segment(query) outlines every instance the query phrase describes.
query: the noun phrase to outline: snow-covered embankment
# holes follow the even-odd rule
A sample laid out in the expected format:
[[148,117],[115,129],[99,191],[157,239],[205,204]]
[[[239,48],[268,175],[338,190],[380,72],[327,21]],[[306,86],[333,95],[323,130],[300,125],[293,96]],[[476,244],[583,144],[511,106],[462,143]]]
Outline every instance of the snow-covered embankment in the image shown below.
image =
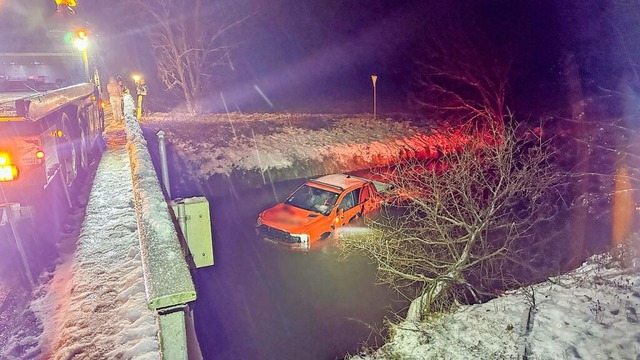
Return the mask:
[[393,326],[391,340],[381,349],[363,359],[515,359],[526,357],[533,359],[637,359],[640,349],[640,239],[601,255],[593,256],[579,268],[567,274],[552,278],[545,282],[509,292],[486,303],[460,307],[451,313],[437,315],[425,322],[405,321]]
[[284,114],[234,114],[209,115],[177,121],[174,115],[155,114],[144,119],[143,125],[155,131],[161,129],[167,133],[166,137],[172,146],[174,157],[173,161],[179,168],[177,172],[201,183],[207,183],[215,190],[232,183],[235,188],[261,186],[265,184],[332,173],[348,172],[387,166],[400,160],[414,157],[433,158],[456,147],[465,137],[450,130],[444,131],[433,130],[429,121],[423,119],[413,120],[402,114],[389,118],[375,120],[366,115]]

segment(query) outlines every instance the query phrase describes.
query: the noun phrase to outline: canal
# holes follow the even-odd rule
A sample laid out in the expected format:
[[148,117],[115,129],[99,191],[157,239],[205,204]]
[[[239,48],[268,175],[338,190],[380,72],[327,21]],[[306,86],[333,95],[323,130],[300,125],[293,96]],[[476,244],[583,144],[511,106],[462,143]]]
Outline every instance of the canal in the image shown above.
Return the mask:
[[282,200],[306,179],[301,179],[262,188],[235,193],[207,194],[211,209],[215,254],[215,266],[198,269],[193,273],[199,298],[193,307],[197,335],[205,359],[340,359],[348,353],[355,354],[365,343],[372,346],[381,344],[381,338],[375,329],[380,329],[386,317],[393,318],[392,310],[398,310],[408,305],[387,287],[375,284],[375,266],[364,257],[352,256],[345,259],[339,257],[339,250],[334,240],[330,239],[320,247],[307,252],[299,252],[256,238],[254,231],[255,222],[259,212]]

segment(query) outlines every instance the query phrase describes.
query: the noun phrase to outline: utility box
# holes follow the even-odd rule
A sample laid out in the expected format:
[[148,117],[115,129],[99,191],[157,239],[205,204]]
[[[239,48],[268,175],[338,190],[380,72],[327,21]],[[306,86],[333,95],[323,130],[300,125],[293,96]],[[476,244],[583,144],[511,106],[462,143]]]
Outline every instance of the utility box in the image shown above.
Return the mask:
[[193,197],[191,198],[181,198],[172,200],[171,203],[172,208],[181,228],[189,250],[192,256],[196,268],[214,265],[213,238],[212,240],[211,221],[208,200],[204,197]]

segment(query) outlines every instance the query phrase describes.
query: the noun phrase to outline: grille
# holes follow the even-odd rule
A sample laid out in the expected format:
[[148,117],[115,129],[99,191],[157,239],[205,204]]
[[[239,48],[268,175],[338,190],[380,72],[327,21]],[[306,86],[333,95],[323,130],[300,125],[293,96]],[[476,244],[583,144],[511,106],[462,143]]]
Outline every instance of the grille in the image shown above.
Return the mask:
[[265,225],[261,225],[257,228],[260,235],[268,238],[287,243],[295,243],[300,242],[299,237],[295,236],[291,236],[288,232],[278,229]]

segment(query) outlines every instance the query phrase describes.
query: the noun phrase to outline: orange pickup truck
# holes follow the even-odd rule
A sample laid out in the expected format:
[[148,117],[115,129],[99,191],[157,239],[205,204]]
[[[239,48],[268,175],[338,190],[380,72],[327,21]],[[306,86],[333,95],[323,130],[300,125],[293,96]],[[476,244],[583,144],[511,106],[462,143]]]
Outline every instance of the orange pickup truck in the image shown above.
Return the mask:
[[257,219],[256,232],[260,237],[300,249],[309,249],[314,242],[331,236],[333,231],[368,213],[378,209],[381,205],[382,197],[378,194],[389,186],[380,182],[355,176],[340,174],[332,174],[308,181],[297,189],[284,201],[262,212]]

